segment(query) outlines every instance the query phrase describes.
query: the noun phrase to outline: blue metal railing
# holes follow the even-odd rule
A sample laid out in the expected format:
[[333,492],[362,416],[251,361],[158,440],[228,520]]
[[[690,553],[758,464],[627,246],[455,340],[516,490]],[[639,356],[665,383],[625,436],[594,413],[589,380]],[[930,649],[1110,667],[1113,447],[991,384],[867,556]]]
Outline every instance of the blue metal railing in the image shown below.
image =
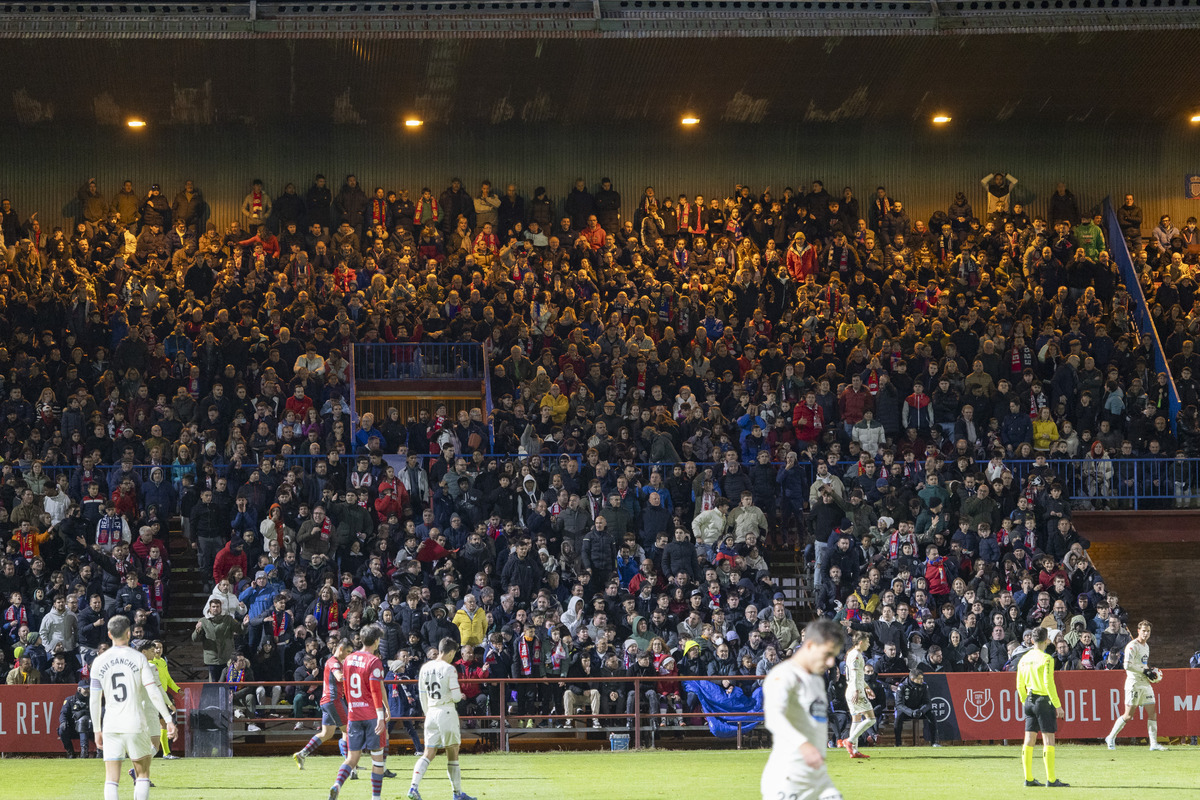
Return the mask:
[[407,379],[483,381],[487,373],[482,345],[471,343],[398,343],[354,344],[354,379],[359,380],[402,380]]
[[494,445],[495,439],[495,429],[493,415],[494,406],[490,380],[491,372],[491,366],[489,357],[486,348],[481,348],[483,356],[483,361],[484,377],[483,381],[484,389],[484,414],[488,426],[489,448]]
[[1181,404],[1179,396],[1164,348],[1154,324],[1150,308],[1133,265],[1125,239],[1111,202],[1111,198],[1105,198],[1103,205],[1105,222],[1109,248],[1118,266],[1122,280],[1134,303],[1133,317],[1140,335],[1148,334],[1152,337],[1155,370],[1167,374],[1170,411],[1168,417],[1172,430],[1176,430]]
[[[1060,482],[1064,488],[1064,499],[1101,507],[1125,507],[1135,510],[1169,507],[1200,507],[1200,458],[1191,457],[1129,458],[1085,458],[1047,460],[1048,479]],[[197,477],[201,467],[193,463],[189,465],[134,465],[132,469],[142,481],[148,481],[152,470],[159,466],[167,471],[167,480],[174,480],[184,470]],[[1037,464],[1032,459],[1006,459],[1002,466],[1012,473],[1015,485],[1022,486]],[[298,466],[310,473],[318,459],[325,459],[326,455],[290,455],[281,457],[287,470]],[[643,479],[657,469],[669,480],[675,463],[657,462],[634,462]],[[844,481],[858,476],[857,461],[845,461],[835,464],[831,472]],[[65,473],[70,480],[78,466],[45,466],[42,471],[52,480]],[[111,465],[96,467],[111,490],[121,468]],[[807,485],[816,480],[816,464],[802,461],[798,466]],[[484,457],[493,460],[523,460],[531,457],[508,453],[486,453]],[[213,465],[218,476],[229,477],[238,465],[220,462]],[[540,457],[545,468],[558,464],[559,454],[547,454]],[[720,467],[720,462],[695,462],[699,473],[710,467]],[[987,471],[987,463],[980,461],[970,471],[981,473]],[[418,453],[420,459],[427,463],[441,456]],[[624,467],[620,462],[608,462],[615,475]],[[240,467],[247,476],[254,462],[246,461]],[[582,464],[584,456],[571,453],[570,458]],[[14,462],[24,476],[29,468]],[[777,470],[784,465],[780,462],[771,462],[772,468]],[[743,462],[742,470],[752,466]],[[919,476],[925,472],[918,466]]]

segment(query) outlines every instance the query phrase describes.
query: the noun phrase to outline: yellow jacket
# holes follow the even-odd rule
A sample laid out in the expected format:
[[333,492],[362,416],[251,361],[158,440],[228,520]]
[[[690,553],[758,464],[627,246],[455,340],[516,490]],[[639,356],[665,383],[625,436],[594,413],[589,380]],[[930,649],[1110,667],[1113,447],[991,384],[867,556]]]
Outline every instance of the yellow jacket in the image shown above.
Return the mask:
[[477,607],[473,619],[464,608],[459,608],[456,612],[452,622],[459,629],[461,645],[479,645],[483,643],[486,630],[486,612],[481,608]]
[[150,664],[156,667],[158,674],[160,684],[170,699],[170,692],[179,692],[180,688],[173,680],[169,673],[168,666],[164,658],[159,657],[157,658],[149,659]]
[[1033,432],[1033,446],[1036,451],[1049,451],[1053,443],[1057,441],[1060,437],[1057,425],[1053,420],[1043,420],[1039,419],[1032,422]]
[[540,401],[540,405],[551,409],[551,418],[555,425],[562,425],[566,420],[569,409],[569,398],[560,392],[556,398],[551,392],[547,392]]

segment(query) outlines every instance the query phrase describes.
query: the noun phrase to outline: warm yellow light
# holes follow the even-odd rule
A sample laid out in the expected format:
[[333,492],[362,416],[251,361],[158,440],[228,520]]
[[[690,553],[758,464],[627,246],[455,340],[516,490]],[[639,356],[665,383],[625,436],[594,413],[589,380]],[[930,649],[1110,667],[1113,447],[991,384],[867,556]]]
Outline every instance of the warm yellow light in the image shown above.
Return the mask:
[[127,126],[131,128],[142,128],[146,126],[146,124],[144,120],[134,118],[127,121]]
[[932,121],[935,124],[945,124],[951,122],[951,117],[943,114],[933,116]]
[[1193,123],[1200,123],[1200,114],[1196,114],[1196,115],[1191,116],[1190,121]]
[[405,126],[412,128],[419,127],[423,125],[423,120],[418,119],[414,118],[410,118],[405,120]]
[[686,125],[695,125],[699,123],[699,118],[690,116],[681,118],[681,124]]

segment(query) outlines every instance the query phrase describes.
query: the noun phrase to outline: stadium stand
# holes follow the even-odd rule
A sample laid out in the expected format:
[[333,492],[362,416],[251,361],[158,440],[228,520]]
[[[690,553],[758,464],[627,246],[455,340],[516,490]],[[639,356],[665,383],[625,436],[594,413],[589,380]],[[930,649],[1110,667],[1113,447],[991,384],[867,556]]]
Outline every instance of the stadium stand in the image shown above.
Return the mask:
[[[171,638],[173,655],[228,683],[314,680],[332,642],[376,621],[386,626],[381,652],[398,677],[412,677],[443,635],[462,641],[466,677],[560,677],[570,695],[522,684],[511,698],[482,687],[464,702],[481,714],[505,704],[530,727],[583,708],[596,688],[602,715],[647,711],[683,725],[700,700],[679,683],[690,675],[724,676],[747,689],[798,642],[797,616],[820,613],[874,634],[873,672],[1009,670],[1031,624],[1067,631],[1060,669],[1113,669],[1129,634],[1120,600],[1108,593],[1071,518],[1082,509],[1195,508],[1199,434],[1195,299],[1200,233],[1162,218],[1144,241],[1142,212],[1130,196],[1115,211],[1157,331],[1137,331],[1135,301],[1117,271],[1103,217],[1059,185],[1042,216],[1008,202],[1012,176],[989,176],[979,209],[961,192],[928,218],[917,218],[882,186],[864,195],[813,184],[775,196],[740,186],[725,199],[644,192],[631,204],[605,179],[594,192],[582,179],[560,200],[490,187],[365,192],[352,175],[335,192],[323,177],[272,198],[257,181],[225,229],[201,217],[202,192],[190,183],[173,193],[81,186],[77,228],[47,231],[4,199],[0,217],[9,268],[1,277],[0,523],[6,548],[0,571],[4,667],[9,683],[78,679],[103,643],[104,619],[117,612],[133,615],[135,639]],[[359,411],[356,381],[485,380],[479,404]],[[292,686],[234,691],[247,725],[272,712],[311,718],[312,692]],[[630,675],[659,677],[642,698],[605,679]],[[1172,381],[1184,408],[1177,421],[1170,410]],[[1159,341],[1172,374],[1154,370]]]

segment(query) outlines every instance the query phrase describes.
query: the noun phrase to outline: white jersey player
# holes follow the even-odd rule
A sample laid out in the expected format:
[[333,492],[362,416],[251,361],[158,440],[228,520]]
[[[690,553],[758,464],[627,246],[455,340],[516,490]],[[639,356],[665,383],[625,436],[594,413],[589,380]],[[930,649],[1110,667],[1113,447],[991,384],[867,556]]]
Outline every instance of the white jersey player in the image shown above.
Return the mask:
[[846,739],[838,741],[838,746],[844,748],[852,758],[868,759],[869,756],[858,751],[857,744],[860,737],[875,724],[874,708],[871,702],[875,694],[867,685],[865,652],[870,646],[870,634],[863,632],[855,632],[852,637],[852,646],[846,653],[846,670],[847,684],[845,694],[847,706],[852,716],[852,724]]
[[845,641],[842,629],[834,621],[821,619],[807,625],[803,634],[803,643],[790,657],[773,668],[766,676],[763,687],[764,721],[773,738],[773,747],[762,776],[760,788],[764,800],[841,800],[842,795],[834,786],[826,770],[823,750],[827,741],[829,704],[825,689],[824,674],[834,663]]
[[141,653],[129,647],[130,620],[123,616],[116,616],[109,620],[107,627],[113,646],[95,658],[90,669],[91,683],[90,710],[95,732],[96,744],[104,753],[106,777],[104,792],[104,800],[117,800],[121,766],[127,756],[133,763],[135,777],[134,800],[147,800],[150,788],[149,767],[159,729],[158,720],[148,719],[151,710],[162,720],[172,740],[176,735],[176,726],[159,685],[157,671]]
[[452,663],[458,651],[458,644],[448,636],[439,642],[439,657],[421,666],[418,678],[418,687],[420,703],[426,717],[424,726],[426,747],[416,763],[408,796],[412,800],[420,800],[419,785],[430,763],[435,758],[439,746],[447,751],[447,773],[452,785],[454,800],[476,800],[461,790],[461,770],[458,758],[461,741],[461,734],[456,704],[463,699],[457,672]]
[[1149,655],[1148,640],[1152,631],[1151,622],[1143,620],[1137,626],[1137,637],[1129,642],[1124,649],[1124,666],[1126,674],[1124,703],[1125,709],[1121,717],[1117,719],[1111,732],[1104,740],[1110,750],[1116,747],[1116,736],[1132,718],[1136,708],[1143,708],[1147,719],[1147,728],[1150,751],[1164,751],[1168,749],[1157,742],[1157,725],[1156,700],[1152,684],[1160,681],[1162,677],[1161,671],[1149,665]]

